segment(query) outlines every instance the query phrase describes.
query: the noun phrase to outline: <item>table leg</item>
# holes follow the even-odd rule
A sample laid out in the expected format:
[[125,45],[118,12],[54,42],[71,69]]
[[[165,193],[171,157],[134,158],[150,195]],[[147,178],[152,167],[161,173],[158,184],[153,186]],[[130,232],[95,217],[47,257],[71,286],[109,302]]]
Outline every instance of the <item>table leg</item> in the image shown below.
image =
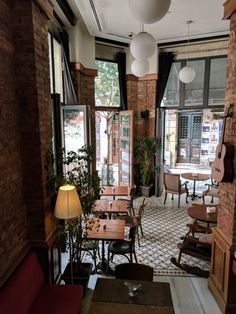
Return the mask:
[[109,266],[107,270],[107,263],[108,263],[105,257],[105,240],[102,240],[102,249],[101,258],[101,262],[99,262],[95,271],[97,273],[105,274],[114,275],[114,272]]
[[201,198],[201,196],[200,196],[195,193],[196,187],[196,180],[193,180],[193,193],[191,196],[192,200],[196,199],[194,198]]

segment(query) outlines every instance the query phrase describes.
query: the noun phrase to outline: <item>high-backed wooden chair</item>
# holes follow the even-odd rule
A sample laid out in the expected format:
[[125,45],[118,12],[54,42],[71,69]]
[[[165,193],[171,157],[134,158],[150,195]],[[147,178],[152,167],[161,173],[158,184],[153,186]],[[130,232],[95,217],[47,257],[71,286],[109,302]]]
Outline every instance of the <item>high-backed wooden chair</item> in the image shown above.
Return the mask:
[[178,195],[178,208],[180,204],[180,197],[181,195],[186,193],[186,203],[188,203],[188,201],[187,199],[189,195],[189,191],[187,186],[187,182],[185,182],[182,184],[181,185],[180,175],[178,174],[168,173],[164,173],[164,181],[165,193],[164,204],[166,203],[167,193],[171,193],[172,194],[172,198],[171,198],[173,201],[173,194]]
[[152,267],[148,265],[136,263],[122,263],[124,264],[120,264],[115,267],[115,278],[118,279],[136,280],[149,281],[153,281],[153,275],[154,271]]

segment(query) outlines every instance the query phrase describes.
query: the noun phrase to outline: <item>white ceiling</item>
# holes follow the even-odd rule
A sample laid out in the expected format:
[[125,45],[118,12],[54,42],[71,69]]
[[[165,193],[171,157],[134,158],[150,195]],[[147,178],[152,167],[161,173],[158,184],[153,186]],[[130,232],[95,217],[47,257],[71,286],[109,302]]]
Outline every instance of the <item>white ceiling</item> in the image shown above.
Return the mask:
[[[168,13],[157,23],[144,25],[144,30],[152,34],[158,43],[165,43],[187,40],[188,28],[186,23],[189,19],[193,21],[190,27],[190,35],[188,39],[212,37],[229,34],[229,20],[222,20],[224,9],[223,4],[226,0],[172,0]],[[67,0],[74,13],[77,17],[81,16],[88,30],[91,35],[108,39],[129,43],[131,39],[129,36],[130,33],[138,34],[141,30],[140,22],[135,19],[132,15],[129,8],[129,0]]]

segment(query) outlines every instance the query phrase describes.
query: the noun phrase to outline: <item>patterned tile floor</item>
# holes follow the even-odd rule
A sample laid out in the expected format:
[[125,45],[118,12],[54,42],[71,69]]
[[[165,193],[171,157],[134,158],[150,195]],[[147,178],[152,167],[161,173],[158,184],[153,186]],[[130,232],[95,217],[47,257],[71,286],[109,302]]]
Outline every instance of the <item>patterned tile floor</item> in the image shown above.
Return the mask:
[[[170,196],[168,196],[166,206],[163,206],[163,198],[152,197],[148,199],[148,203],[145,212],[142,223],[144,232],[144,237],[141,237],[141,247],[136,242],[136,252],[139,263],[144,263],[154,267],[155,273],[157,275],[167,275],[182,276],[187,274],[173,265],[170,260],[172,256],[178,258],[179,250],[176,245],[180,241],[180,237],[186,234],[187,230],[186,224],[188,223],[189,219],[186,209],[192,204],[181,203],[182,207],[177,208],[176,204],[177,198],[173,201],[170,200]],[[205,270],[209,270],[209,263],[186,255],[182,255],[181,262],[191,265],[197,266]],[[115,256],[110,265],[113,269],[116,264],[127,262],[126,258],[122,256]],[[142,197],[135,199],[134,205],[136,209],[142,200]],[[90,260],[89,254],[85,259]],[[184,202],[184,195],[180,201]],[[203,202],[199,199],[200,204]]]

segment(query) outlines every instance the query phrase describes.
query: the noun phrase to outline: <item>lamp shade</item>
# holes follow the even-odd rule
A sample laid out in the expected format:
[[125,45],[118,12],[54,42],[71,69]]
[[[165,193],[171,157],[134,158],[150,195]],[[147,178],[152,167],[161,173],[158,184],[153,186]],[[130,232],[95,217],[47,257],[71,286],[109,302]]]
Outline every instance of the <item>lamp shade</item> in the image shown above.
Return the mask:
[[138,77],[141,77],[145,75],[149,72],[149,62],[146,60],[134,60],[131,65],[131,70],[134,75]]
[[130,50],[134,58],[138,60],[144,60],[148,59],[155,53],[157,45],[156,46],[156,42],[152,35],[146,32],[141,32],[134,36],[134,37],[131,42],[130,46]]
[[164,17],[168,10],[170,6],[171,0],[129,0],[129,5],[131,13],[135,18],[145,24],[150,24],[155,23]]
[[179,73],[179,77],[180,81],[182,81],[184,83],[189,83],[193,81],[196,75],[195,70],[193,68],[189,66],[186,66],[182,68]]
[[54,213],[55,217],[62,219],[69,219],[77,217],[81,215],[82,213],[82,208],[80,200],[75,186],[71,185],[64,185],[66,186],[62,186],[59,188],[56,203]]

